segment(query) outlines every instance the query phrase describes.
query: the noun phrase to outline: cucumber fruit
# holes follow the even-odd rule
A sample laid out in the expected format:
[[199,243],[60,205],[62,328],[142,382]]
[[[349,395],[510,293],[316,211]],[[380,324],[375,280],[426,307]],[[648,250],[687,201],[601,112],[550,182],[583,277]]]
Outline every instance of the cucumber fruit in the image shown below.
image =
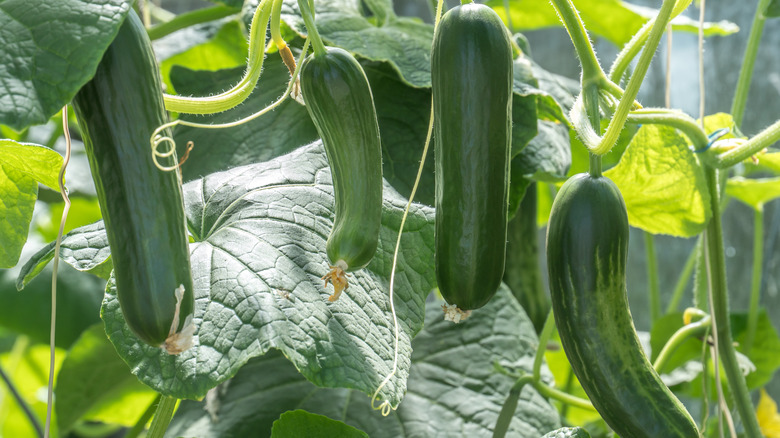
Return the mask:
[[431,59],[432,88],[434,112],[435,167],[435,267],[439,290],[448,303],[466,311],[484,306],[495,293],[503,277],[507,234],[508,188],[511,138],[513,62],[511,44],[506,29],[497,14],[487,6],[472,3],[454,7],[443,16],[434,35]]
[[609,178],[578,174],[566,181],[553,202],[547,234],[547,257],[552,306],[563,347],[574,372],[594,406],[609,426],[621,437],[644,438],[694,438],[699,436],[695,422],[680,402],[660,379],[643,352],[635,331],[627,300],[625,271],[627,259],[629,228],[625,204],[617,187]]
[[348,285],[346,272],[362,269],[371,261],[377,249],[381,222],[383,183],[382,172],[381,144],[378,123],[371,90],[363,69],[354,57],[343,49],[328,47],[323,55],[312,54],[304,60],[300,73],[302,93],[308,111],[323,141],[332,175],[335,200],[335,221],[325,246],[332,270],[323,277],[327,283],[332,281],[335,290],[328,300],[335,301]]
[[[177,354],[189,347],[194,329],[191,316],[194,305],[188,243],[180,178],[177,171],[161,171],[155,165],[151,154],[150,137],[155,129],[167,121],[158,69],[147,33],[135,12],[131,11],[99,64],[95,75],[75,96],[73,103],[88,156],[110,245],[118,297],[124,318],[132,331],[143,341],[154,346],[161,346],[171,354]],[[175,156],[167,161],[162,164],[175,165]]]

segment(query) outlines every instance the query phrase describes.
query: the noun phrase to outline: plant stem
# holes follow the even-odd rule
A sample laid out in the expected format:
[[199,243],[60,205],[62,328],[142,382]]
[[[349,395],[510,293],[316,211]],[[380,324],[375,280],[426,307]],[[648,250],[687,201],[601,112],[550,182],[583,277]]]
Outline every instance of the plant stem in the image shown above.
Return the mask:
[[28,404],[25,401],[13,383],[9,376],[5,373],[4,369],[0,366],[0,377],[4,382],[9,392],[22,410],[30,423],[35,430],[38,437],[44,437],[44,430],[39,420]]
[[549,340],[555,328],[555,322],[552,309],[550,310],[541,333],[539,336],[539,343],[534,360],[533,369],[533,377],[535,381],[541,381],[541,367]]
[[138,420],[134,426],[128,431],[124,438],[137,438],[145,429],[147,424],[154,414],[157,407],[161,400],[162,395],[158,394],[152,402],[147,408]]
[[221,5],[212,7],[195,10],[178,15],[172,20],[156,25],[148,29],[147,32],[151,40],[159,39],[181,29],[202,23],[216,20],[239,13],[242,9],[238,8]]
[[315,56],[323,56],[326,52],[325,46],[316,28],[313,7],[309,2],[309,0],[298,0],[298,4],[307,30],[308,36],[312,42],[312,46]]
[[651,321],[654,323],[661,315],[660,289],[659,286],[657,261],[654,242],[654,235],[646,231],[644,233],[647,264],[648,290],[650,307]]
[[748,42],[744,54],[733,102],[732,103],[731,113],[737,127],[741,127],[753,73],[755,63],[766,17],[764,13],[770,0],[759,0],[758,5],[750,31]]
[[[583,88],[582,97],[586,113],[592,130],[596,132],[600,132],[601,120],[599,101],[599,88],[597,84],[585,84],[583,81]],[[602,176],[602,161],[601,156],[589,152],[589,172],[592,178],[598,178]]]
[[534,380],[532,376],[522,376],[512,387],[504,403],[500,412],[494,428],[493,438],[503,438],[508,430],[517,407],[518,401],[523,387]]
[[572,0],[552,0],[552,4],[557,11],[573,43],[582,67],[582,78],[583,90],[588,83],[596,83],[606,77],[598,62],[595,52],[579,15],[571,1]]
[[710,166],[720,169],[728,168],[746,159],[768,147],[780,140],[780,119],[755,136],[737,147],[713,157],[705,153],[705,159]]
[[[609,77],[614,83],[619,83],[632,61],[640,51],[648,39],[651,30],[655,23],[656,17],[646,22],[642,27],[623,48],[614,61],[610,69]],[[677,16],[689,6],[692,0],[679,0],[675,5],[671,17]]]
[[682,271],[675,286],[671,299],[667,306],[665,314],[668,314],[677,310],[678,308],[686,287],[696,264],[697,255],[701,244],[699,239],[696,244],[688,256]]
[[171,397],[163,396],[161,397],[148,432],[145,438],[163,438],[165,432],[170,422],[176,406],[177,399]]
[[735,400],[736,406],[742,420],[747,438],[761,438],[761,434],[756,415],[744,377],[739,368],[730,331],[729,310],[722,228],[720,214],[720,197],[717,170],[705,165],[705,173],[711,200],[712,217],[706,228],[706,245],[708,264],[708,275],[711,292],[713,325],[716,329],[718,351],[728,382],[730,390]]
[[535,389],[542,395],[576,407],[594,412],[596,412],[595,408],[589,400],[583,399],[548,386],[542,382],[535,381],[531,383]]
[[753,263],[750,304],[749,308],[748,319],[747,333],[743,349],[745,354],[749,354],[753,344],[758,320],[758,314],[760,298],[761,282],[763,263],[763,221],[764,217],[762,203],[754,212],[754,232]]
[[686,325],[677,330],[668,340],[657,357],[653,364],[654,368],[659,374],[676,349],[681,344],[687,339],[692,336],[699,335],[703,335],[711,325],[711,317],[708,315],[701,320]]
[[676,110],[647,108],[639,110],[631,111],[626,122],[636,124],[659,124],[669,126],[679,130],[690,140],[696,150],[705,150],[709,142],[707,134],[693,118],[683,112]]

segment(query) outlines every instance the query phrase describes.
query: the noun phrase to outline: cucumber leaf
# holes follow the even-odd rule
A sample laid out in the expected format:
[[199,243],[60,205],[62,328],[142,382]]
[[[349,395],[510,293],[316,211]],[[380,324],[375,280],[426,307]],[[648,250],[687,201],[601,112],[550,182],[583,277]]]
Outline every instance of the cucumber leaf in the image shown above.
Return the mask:
[[726,193],[735,198],[750,206],[755,210],[762,210],[764,204],[776,198],[780,197],[780,177],[755,179],[748,179],[740,177],[734,177],[727,180]]
[[0,122],[17,130],[36,124],[43,124],[73,98],[78,90],[92,77],[103,54],[116,35],[132,4],[123,0],[7,0],[0,3]]
[[70,349],[59,370],[55,392],[58,401],[55,406],[58,429],[63,435],[73,427],[80,418],[98,419],[107,423],[132,426],[146,408],[156,397],[156,393],[138,381],[127,365],[117,354],[113,346],[106,337],[103,324],[99,322],[87,329]]
[[[431,299],[427,302],[424,330],[412,341],[413,353],[406,397],[397,409],[385,417],[371,409],[370,398],[353,390],[317,387],[303,378],[285,357],[275,351],[251,360],[228,382],[217,388],[207,402],[183,401],[169,428],[171,436],[210,438],[229,436],[268,437],[272,422],[284,411],[299,409],[337,419],[364,431],[374,438],[449,437],[466,437],[489,436],[514,379],[494,370],[493,361],[530,372],[538,343],[533,326],[509,290],[503,285],[492,300],[460,324],[453,324],[443,320],[440,306],[444,301]],[[560,427],[557,411],[530,386],[523,389],[507,436],[522,438],[538,438],[548,431]],[[546,382],[551,379],[545,366],[542,373]]]
[[334,420],[322,415],[314,414],[308,412],[304,410],[299,409],[294,411],[289,411],[282,414],[279,419],[274,422],[271,431],[271,438],[289,438],[293,437],[324,438],[340,437],[345,438],[369,438],[366,433],[358,429],[348,425],[340,421]]
[[[329,290],[324,289],[320,277],[328,270],[324,244],[333,221],[333,198],[330,173],[321,143],[315,143],[270,161],[213,174],[183,186],[187,219],[194,241],[190,247],[196,299],[195,321],[198,328],[194,347],[179,356],[169,356],[159,349],[140,343],[123,321],[113,282],[109,281],[101,315],[112,343],[140,380],[157,391],[178,398],[200,398],[218,384],[233,376],[245,362],[274,348],[281,350],[307,379],[320,386],[350,387],[371,395],[391,369],[393,353],[392,321],[389,315],[388,285],[391,257],[406,200],[386,184],[384,190],[384,212],[378,252],[368,267],[352,274],[349,288],[336,303],[328,303]],[[400,327],[398,372],[379,395],[396,406],[404,395],[409,368],[410,340],[422,327],[425,295],[436,285],[431,267],[433,256],[433,209],[415,204],[410,212],[402,243],[395,294]],[[83,267],[105,264],[108,244],[97,223],[88,229],[93,238],[89,245],[76,229],[63,241],[63,248],[76,244],[70,253],[63,249],[63,260]],[[48,253],[42,251],[28,263],[33,267],[44,263]],[[79,258],[91,252],[95,259]]]
[[590,434],[586,430],[579,427],[564,427],[550,432],[541,438],[591,438]]
[[0,222],[0,268],[9,268],[16,265],[28,234],[29,227],[38,193],[38,182],[59,191],[58,176],[63,160],[59,154],[49,148],[33,144],[26,144],[4,139],[0,141],[0,218],[4,218]]
[[759,165],[767,168],[771,170],[776,174],[780,174],[780,152],[770,152],[772,153],[760,154],[756,155]]
[[772,17],[776,17],[780,16],[780,0],[770,0],[770,1],[765,11],[765,16],[772,18]]
[[703,230],[711,216],[711,211],[709,206],[710,198],[703,171],[689,146],[687,139],[675,129],[659,125],[644,125],[637,131],[617,165],[603,174],[613,180],[620,190],[625,201],[630,225],[654,234],[665,234],[682,237],[693,237]]

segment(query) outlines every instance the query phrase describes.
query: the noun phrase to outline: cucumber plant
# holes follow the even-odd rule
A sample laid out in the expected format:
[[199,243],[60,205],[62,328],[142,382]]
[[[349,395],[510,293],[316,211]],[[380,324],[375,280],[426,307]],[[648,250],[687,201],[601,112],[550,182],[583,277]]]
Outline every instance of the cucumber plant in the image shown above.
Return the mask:
[[436,29],[431,52],[431,78],[432,84],[435,152],[436,204],[435,239],[435,268],[439,290],[447,302],[462,312],[483,307],[496,292],[504,273],[507,224],[509,169],[511,138],[513,65],[511,44],[505,27],[496,13],[484,5],[469,3],[452,8],[443,16]]
[[[161,347],[170,354],[178,354],[191,346],[194,329],[192,318],[194,303],[186,225],[179,172],[158,170],[149,150],[149,139],[152,132],[167,120],[157,65],[146,31],[137,15],[131,12],[103,57],[94,76],[78,93],[73,102],[89,160],[111,249],[117,292],[124,318],[135,334],[146,343]],[[168,158],[173,163],[175,155]]]

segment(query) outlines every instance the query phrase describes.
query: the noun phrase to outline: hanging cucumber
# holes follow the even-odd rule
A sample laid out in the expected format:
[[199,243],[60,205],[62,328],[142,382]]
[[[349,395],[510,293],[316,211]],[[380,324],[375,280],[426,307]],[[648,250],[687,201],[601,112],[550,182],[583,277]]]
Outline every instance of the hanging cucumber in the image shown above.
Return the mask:
[[[142,341],[154,346],[160,346],[171,354],[178,354],[190,346],[194,329],[191,317],[194,305],[187,235],[179,172],[158,170],[153,161],[149,140],[152,132],[166,121],[158,69],[147,34],[137,15],[131,11],[114,40],[105,53],[93,78],[78,92],[73,102],[89,160],[109,241],[119,302],[127,324]],[[162,164],[175,165],[175,156],[168,161]]]
[[368,81],[362,68],[355,58],[345,50],[327,47],[323,52],[309,55],[301,67],[301,87],[306,107],[323,141],[332,175],[335,200],[335,220],[326,245],[331,271],[322,278],[327,282],[332,282],[335,290],[328,300],[335,301],[348,285],[346,272],[362,269],[371,261],[377,249],[381,220],[383,190],[380,134],[372,95]]
[[593,177],[588,174],[579,174],[566,181],[554,200],[548,226],[547,245],[549,279],[554,316],[565,352],[575,374],[595,407],[609,426],[621,437],[645,438],[694,438],[699,436],[696,425],[681,403],[661,380],[645,356],[636,334],[627,301],[625,271],[627,259],[629,229],[625,204],[617,186],[606,177]]
[[508,224],[508,235],[506,257],[506,267],[503,279],[523,308],[534,326],[537,333],[541,332],[550,309],[550,302],[542,278],[542,273],[539,262],[537,216],[537,190],[535,181],[529,185],[521,202],[517,214]]
[[511,44],[506,29],[497,14],[487,6],[470,3],[453,8],[442,17],[434,36],[431,59],[435,153],[435,267],[439,290],[446,301],[464,315],[466,311],[484,306],[495,293],[504,273],[507,224],[509,164],[511,137],[513,64]]

